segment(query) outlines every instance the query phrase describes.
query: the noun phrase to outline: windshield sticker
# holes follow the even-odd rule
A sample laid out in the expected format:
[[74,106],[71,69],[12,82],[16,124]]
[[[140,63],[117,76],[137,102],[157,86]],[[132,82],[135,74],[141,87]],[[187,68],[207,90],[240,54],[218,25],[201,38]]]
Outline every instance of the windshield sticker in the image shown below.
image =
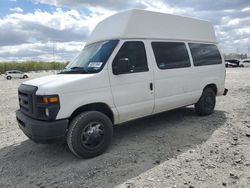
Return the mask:
[[103,62],[90,62],[88,66],[88,67],[93,68],[100,68],[102,66]]

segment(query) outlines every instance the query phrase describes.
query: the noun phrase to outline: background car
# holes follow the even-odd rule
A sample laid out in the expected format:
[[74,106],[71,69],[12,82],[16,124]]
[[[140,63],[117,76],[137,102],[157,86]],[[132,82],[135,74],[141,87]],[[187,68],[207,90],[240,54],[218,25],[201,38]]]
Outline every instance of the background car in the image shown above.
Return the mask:
[[9,70],[11,71],[6,71],[5,73],[5,77],[7,80],[11,80],[13,78],[21,78],[25,79],[29,77],[30,76],[26,73],[16,70]]
[[239,67],[240,61],[235,59],[228,59],[226,60],[225,61],[225,66],[228,67]]
[[250,67],[250,59],[245,59],[240,61],[240,66],[243,67]]

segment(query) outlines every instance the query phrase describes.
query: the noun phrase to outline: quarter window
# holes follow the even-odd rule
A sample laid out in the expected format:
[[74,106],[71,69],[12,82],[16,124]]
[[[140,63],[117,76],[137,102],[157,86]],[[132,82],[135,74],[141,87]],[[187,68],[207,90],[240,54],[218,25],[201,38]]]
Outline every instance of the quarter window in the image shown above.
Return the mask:
[[129,62],[130,67],[130,71],[126,73],[131,73],[148,71],[150,69],[148,69],[146,53],[144,43],[139,41],[127,41],[129,42],[124,42],[124,43],[117,54],[113,62],[113,65],[117,63],[114,63],[118,61],[121,59],[127,59]]
[[157,65],[159,69],[167,69],[180,68],[189,67],[191,66],[189,57],[188,52],[186,48],[185,43],[181,42],[152,42],[152,46]]
[[210,44],[209,44],[190,43],[189,44],[189,45],[191,52],[194,64],[194,66],[199,66],[210,65],[221,64],[222,62],[221,56],[219,51],[216,45]]

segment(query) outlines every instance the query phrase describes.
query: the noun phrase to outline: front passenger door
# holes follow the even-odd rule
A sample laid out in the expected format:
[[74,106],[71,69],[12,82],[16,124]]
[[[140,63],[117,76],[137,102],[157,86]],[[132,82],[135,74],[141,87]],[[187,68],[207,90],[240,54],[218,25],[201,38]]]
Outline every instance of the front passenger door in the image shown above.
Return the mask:
[[[153,76],[153,73],[151,65],[148,61],[149,57],[147,55],[144,42],[140,41],[123,41],[118,45],[119,50],[116,55],[109,70],[110,79],[111,87],[114,103],[118,111],[119,115],[119,123],[152,114],[154,106]],[[129,63],[129,69],[122,69],[128,72],[119,73],[115,75],[114,70],[120,67],[113,67],[118,64],[118,61],[126,63]]]
[[18,76],[18,72],[17,71],[13,71],[12,73],[12,77],[15,78],[19,77]]
[[16,71],[16,78],[22,78],[22,73],[20,71]]

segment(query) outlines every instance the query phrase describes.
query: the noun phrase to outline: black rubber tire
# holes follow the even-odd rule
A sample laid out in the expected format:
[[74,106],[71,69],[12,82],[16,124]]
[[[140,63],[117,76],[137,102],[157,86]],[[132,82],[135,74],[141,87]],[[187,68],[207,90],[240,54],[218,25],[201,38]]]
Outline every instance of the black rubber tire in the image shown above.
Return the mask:
[[7,76],[6,80],[7,78],[7,80],[11,80],[11,76]]
[[214,90],[210,88],[205,88],[199,100],[195,105],[195,110],[197,114],[203,116],[212,114],[214,112],[214,108],[216,103],[216,98]]
[[27,79],[28,77],[29,76],[25,75],[24,74],[23,79]]
[[[78,115],[71,121],[69,129],[67,135],[67,143],[69,147],[69,148],[77,157],[84,158],[91,158],[99,155],[103,153],[107,150],[111,143],[113,135],[113,125],[110,119],[104,114],[100,112],[96,111],[88,111],[82,113]],[[102,142],[97,148],[93,149],[88,149],[82,144],[81,137],[82,133],[84,129],[90,122],[98,122],[102,123],[103,127],[103,133],[104,131],[103,137],[104,137]]]

